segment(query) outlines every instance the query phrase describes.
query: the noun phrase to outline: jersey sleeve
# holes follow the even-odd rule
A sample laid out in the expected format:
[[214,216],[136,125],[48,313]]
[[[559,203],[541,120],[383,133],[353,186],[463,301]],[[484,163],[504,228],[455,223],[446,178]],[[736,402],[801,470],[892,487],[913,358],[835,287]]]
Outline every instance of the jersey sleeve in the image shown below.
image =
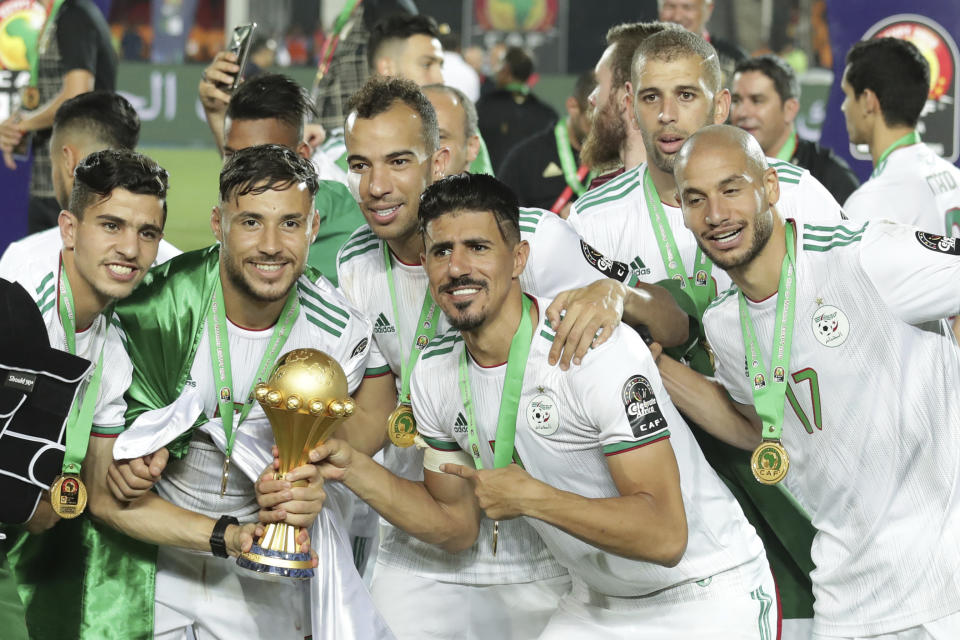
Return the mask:
[[61,59],[65,70],[84,69],[93,74],[96,73],[98,40],[95,36],[96,28],[85,11],[78,7],[67,5],[58,13],[56,27],[56,37]]
[[572,393],[584,412],[588,423],[596,426],[600,445],[607,456],[639,448],[669,437],[669,428],[661,403],[670,401],[649,351],[640,338],[633,332],[621,327],[610,340],[585,359],[583,364],[575,370],[571,379]]
[[535,230],[528,239],[531,245],[531,251],[526,270],[534,289],[529,292],[538,297],[554,298],[563,291],[586,286],[604,278],[611,278],[623,282],[630,282],[632,273],[628,265],[609,259],[582,240],[570,224],[552,213],[539,210],[521,210],[521,232],[529,223],[524,219],[532,219],[529,211],[536,211],[540,214]]
[[124,395],[132,382],[133,366],[123,345],[125,337],[117,324],[112,324],[109,329],[103,360],[104,362],[100,388],[95,408],[91,433],[98,436],[115,437],[124,430],[126,406]]
[[859,256],[861,265],[891,313],[905,322],[913,324],[946,318],[960,313],[960,240],[922,231],[914,227],[887,221],[876,221],[868,224],[863,233]]
[[421,364],[414,369],[411,380],[411,402],[418,431],[421,437],[430,447],[442,451],[450,451],[459,450],[460,446],[454,437],[450,427],[444,427],[441,408],[443,401],[442,395],[436,388],[435,378],[438,374],[435,367],[425,366]]
[[369,350],[369,354],[364,374],[364,378],[371,377],[378,377],[387,374],[391,372],[389,365],[382,354],[375,339],[370,341]]

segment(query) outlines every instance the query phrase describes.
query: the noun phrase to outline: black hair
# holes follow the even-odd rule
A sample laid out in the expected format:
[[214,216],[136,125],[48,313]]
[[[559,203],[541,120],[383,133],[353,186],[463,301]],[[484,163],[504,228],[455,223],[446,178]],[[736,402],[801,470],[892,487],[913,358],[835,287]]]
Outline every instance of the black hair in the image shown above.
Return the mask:
[[374,69],[376,61],[381,56],[383,47],[393,41],[400,40],[405,40],[415,35],[425,35],[439,40],[441,35],[437,24],[433,18],[422,14],[412,15],[404,13],[397,13],[389,16],[377,22],[371,30],[367,46],[368,64],[369,69]]
[[225,162],[220,173],[219,186],[220,203],[252,193],[258,195],[270,189],[283,190],[295,185],[304,184],[309,191],[312,200],[318,191],[319,180],[313,163],[286,147],[274,144],[264,144],[238,150]]
[[429,100],[415,83],[409,80],[394,77],[384,78],[373,76],[355,93],[350,98],[347,104],[348,114],[355,112],[360,119],[371,119],[386,112],[397,102],[401,102],[417,113],[420,118],[422,129],[422,136],[427,154],[435,152],[439,146],[439,134],[436,113]]
[[532,54],[527,50],[521,47],[511,46],[506,51],[504,55],[502,64],[507,70],[512,78],[518,82],[525,83],[534,72],[535,64]]
[[885,123],[889,126],[901,125],[915,127],[926,102],[930,87],[930,72],[928,63],[914,44],[905,40],[887,37],[858,42],[848,52],[846,58],[846,80],[853,90],[855,96],[859,97],[868,88],[876,94]]
[[421,196],[418,213],[420,233],[425,235],[428,224],[443,215],[456,212],[489,212],[493,214],[502,237],[509,245],[514,245],[520,241],[519,219],[519,205],[517,197],[507,185],[493,177],[485,174],[462,173],[444,178],[427,187]]
[[460,105],[464,113],[464,130],[468,138],[479,133],[478,124],[478,115],[475,104],[461,90],[449,85],[439,84],[432,84],[422,87],[422,92],[435,91],[448,94],[456,98]]
[[303,128],[306,120],[316,118],[317,112],[307,91],[293,79],[281,74],[263,73],[241,83],[230,99],[225,116],[231,120],[244,120],[277,119],[297,129],[298,141],[303,139]]
[[166,197],[169,186],[168,173],[149,157],[133,151],[124,149],[106,149],[91,153],[79,162],[75,170],[75,178],[67,209],[81,220],[87,208],[109,197],[115,189],[123,189],[136,194],[155,196],[161,200],[163,211],[163,224],[165,224],[167,213]]
[[743,60],[736,65],[734,74],[752,71],[757,71],[763,74],[771,80],[782,104],[791,98],[800,99],[800,84],[796,73],[793,68],[778,56],[771,54],[766,54]]
[[633,59],[632,66],[635,71],[640,60],[655,60],[669,62],[687,57],[696,57],[702,61],[702,77],[707,81],[708,89],[715,94],[722,90],[722,75],[716,50],[700,36],[681,28],[670,28],[654,33],[642,41],[638,46]]
[[645,39],[666,29],[683,29],[678,25],[656,21],[647,22],[625,23],[613,26],[606,32],[606,43],[608,47],[615,45],[611,59],[612,89],[619,89],[631,78],[631,67],[635,51]]
[[102,90],[83,93],[67,100],[58,108],[54,117],[53,131],[59,135],[69,131],[83,132],[101,143],[106,148],[133,150],[137,146],[141,123],[136,111],[126,99],[117,93]]

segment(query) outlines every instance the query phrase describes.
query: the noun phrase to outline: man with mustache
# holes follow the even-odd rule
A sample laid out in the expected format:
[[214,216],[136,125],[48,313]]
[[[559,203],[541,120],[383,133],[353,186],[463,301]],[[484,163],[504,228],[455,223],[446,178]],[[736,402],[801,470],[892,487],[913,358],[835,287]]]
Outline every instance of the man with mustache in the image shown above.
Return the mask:
[[[352,185],[368,224],[357,231],[339,252],[338,275],[343,293],[373,321],[374,344],[363,392],[380,388],[379,397],[358,399],[358,405],[391,403],[396,409],[389,427],[393,444],[384,450],[384,465],[396,474],[415,480],[422,479],[422,454],[411,447],[414,435],[409,410],[410,376],[425,345],[446,326],[427,289],[427,276],[420,259],[424,244],[417,228],[417,213],[422,192],[444,174],[450,152],[440,145],[435,111],[415,84],[401,79],[372,79],[352,98],[345,130]],[[371,589],[377,605],[399,638],[421,638],[428,629],[439,638],[459,638],[466,629],[480,635],[516,634],[532,638],[539,633],[566,587],[565,571],[554,562],[531,530],[518,537],[524,542],[492,558],[480,553],[490,541],[486,539],[463,554],[451,555],[390,525],[384,529]],[[555,294],[577,284],[585,285],[608,275],[630,278],[629,270],[586,248],[562,219],[542,210],[522,210],[520,228],[535,250],[523,280],[532,290]],[[678,344],[686,337],[687,321],[666,292],[654,286],[627,292],[623,284],[607,279],[592,286],[602,294],[598,308],[605,324],[616,324],[621,303],[638,323],[648,323],[651,333]],[[601,318],[570,299],[564,328],[554,344],[554,362],[567,335],[566,359],[583,357],[601,324]],[[426,619],[401,596],[415,586],[430,592],[450,615]],[[371,455],[384,446],[387,424],[367,433],[360,429],[344,430],[353,447]],[[472,602],[468,621],[455,603]],[[528,602],[504,612],[500,602]],[[599,341],[609,336],[606,328]]]

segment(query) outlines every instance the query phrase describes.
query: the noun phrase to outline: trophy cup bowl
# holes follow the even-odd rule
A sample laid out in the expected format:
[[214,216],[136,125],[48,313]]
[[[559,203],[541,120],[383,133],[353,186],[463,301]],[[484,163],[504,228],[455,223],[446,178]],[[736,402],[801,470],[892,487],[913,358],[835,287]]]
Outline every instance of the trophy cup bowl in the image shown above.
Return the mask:
[[[277,477],[282,478],[287,472],[308,462],[309,451],[329,438],[342,420],[354,412],[354,401],[347,395],[347,380],[340,364],[326,353],[308,348],[288,351],[275,364],[267,382],[256,385],[255,396],[270,422],[279,454],[280,465]],[[282,522],[268,524],[264,534],[249,551],[241,554],[237,561],[239,566],[261,573],[287,578],[306,579],[314,576],[310,554],[298,551],[297,528]],[[293,486],[306,486],[306,481],[297,481]]]

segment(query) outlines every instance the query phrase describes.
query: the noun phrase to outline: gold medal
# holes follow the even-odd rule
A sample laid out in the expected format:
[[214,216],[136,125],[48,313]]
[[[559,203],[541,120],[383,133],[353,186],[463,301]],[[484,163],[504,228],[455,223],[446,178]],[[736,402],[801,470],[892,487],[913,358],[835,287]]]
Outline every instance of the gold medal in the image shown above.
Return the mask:
[[755,450],[751,457],[751,466],[753,474],[757,481],[763,484],[770,485],[777,484],[786,477],[789,466],[789,456],[779,440],[763,441]]
[[400,404],[389,416],[387,422],[387,430],[390,441],[396,446],[402,448],[406,448],[414,444],[414,440],[417,434],[415,421],[411,406],[407,404]]
[[22,105],[25,109],[32,110],[37,108],[40,103],[40,96],[38,88],[33,86],[22,87],[20,96]]
[[50,494],[52,508],[59,517],[66,519],[72,519],[82,514],[87,504],[87,490],[77,474],[65,474],[57,477],[51,485]]

